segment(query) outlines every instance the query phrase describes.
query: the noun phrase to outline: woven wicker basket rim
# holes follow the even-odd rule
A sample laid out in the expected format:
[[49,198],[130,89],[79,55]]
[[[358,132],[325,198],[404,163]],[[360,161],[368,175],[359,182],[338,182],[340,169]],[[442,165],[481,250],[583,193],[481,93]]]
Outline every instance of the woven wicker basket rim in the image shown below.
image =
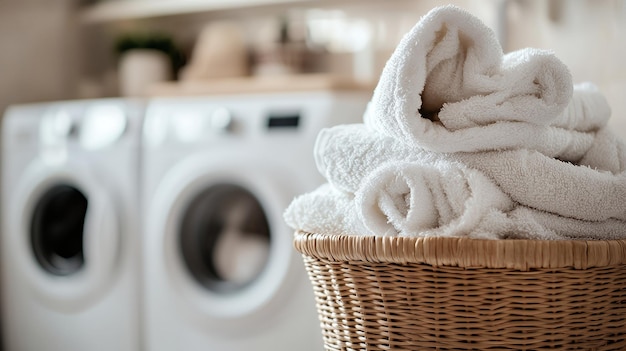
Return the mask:
[[546,240],[495,240],[449,237],[396,237],[329,235],[296,231],[294,241],[295,248],[304,255],[332,261],[358,261],[405,264],[410,263],[423,263],[435,266],[455,266],[469,268],[504,268],[522,270],[537,268],[569,268],[582,269],[622,265],[626,264],[626,240],[564,240],[560,241]]

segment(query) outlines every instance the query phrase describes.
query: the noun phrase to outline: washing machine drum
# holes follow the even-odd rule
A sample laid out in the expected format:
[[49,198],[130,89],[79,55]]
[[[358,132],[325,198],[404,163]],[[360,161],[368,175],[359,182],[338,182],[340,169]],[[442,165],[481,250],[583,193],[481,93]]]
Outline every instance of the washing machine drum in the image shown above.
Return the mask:
[[199,193],[190,202],[183,214],[179,230],[179,245],[182,258],[191,276],[203,287],[219,294],[231,294],[243,289],[255,281],[263,270],[268,260],[270,248],[270,228],[267,217],[258,199],[250,192],[241,186],[230,184],[218,184],[209,187]]
[[6,244],[11,247],[11,253],[19,279],[30,286],[30,291],[42,302],[52,309],[67,312],[76,312],[88,307],[100,299],[114,283],[115,273],[120,250],[120,228],[110,189],[86,168],[72,164],[53,167],[42,162],[34,162],[26,171],[11,197],[12,206],[8,208],[8,228]]
[[83,233],[88,204],[87,198],[80,190],[73,186],[65,184],[60,184],[52,187],[44,193],[34,209],[31,223],[30,234],[33,253],[38,263],[44,271],[54,275],[64,276],[73,274],[81,270],[85,262],[83,242]]

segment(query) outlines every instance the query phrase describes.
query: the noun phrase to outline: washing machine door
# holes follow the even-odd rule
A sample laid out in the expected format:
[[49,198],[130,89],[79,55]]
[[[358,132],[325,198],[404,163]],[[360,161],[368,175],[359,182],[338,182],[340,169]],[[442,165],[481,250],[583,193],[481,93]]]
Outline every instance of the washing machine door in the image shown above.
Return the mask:
[[37,299],[52,309],[69,312],[81,310],[97,300],[110,284],[119,249],[119,229],[113,205],[104,187],[88,169],[72,164],[51,166],[35,161],[27,170],[14,193],[12,203],[4,205],[9,207],[10,244],[15,250],[15,266],[10,268],[17,270]]
[[296,284],[306,277],[301,267],[301,259],[293,249],[292,232],[283,222],[282,213],[295,194],[293,184],[302,181],[293,177],[284,166],[273,165],[241,155],[208,159],[205,154],[190,158],[173,168],[160,184],[149,212],[148,234],[155,245],[149,248],[159,252],[165,264],[166,286],[171,290],[173,303],[179,303],[180,311],[195,324],[204,325],[212,332],[226,333],[230,331],[256,330],[281,309]]

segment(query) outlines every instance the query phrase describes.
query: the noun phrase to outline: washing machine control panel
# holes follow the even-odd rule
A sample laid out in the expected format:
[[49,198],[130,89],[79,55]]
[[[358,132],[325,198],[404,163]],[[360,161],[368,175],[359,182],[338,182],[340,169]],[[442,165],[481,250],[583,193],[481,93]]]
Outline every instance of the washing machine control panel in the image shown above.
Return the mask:
[[224,107],[219,107],[211,112],[210,117],[210,129],[215,132],[222,133],[228,133],[232,131],[234,120],[233,116],[230,110]]
[[50,108],[42,119],[40,127],[40,136],[43,147],[65,146],[70,139],[78,138],[80,145],[87,150],[95,150],[107,147],[119,140],[127,129],[128,117],[122,105],[111,103],[97,103],[81,108],[66,108],[62,106],[57,106]]
[[55,108],[48,111],[42,119],[40,130],[40,134],[41,140],[44,145],[53,145],[65,142],[70,136],[76,134],[76,127],[73,115],[70,111],[60,108]]
[[79,140],[82,146],[88,150],[92,150],[101,149],[114,143],[123,135],[127,127],[128,120],[125,112],[122,107],[112,104],[104,104],[100,105],[95,105],[88,108],[82,121]]

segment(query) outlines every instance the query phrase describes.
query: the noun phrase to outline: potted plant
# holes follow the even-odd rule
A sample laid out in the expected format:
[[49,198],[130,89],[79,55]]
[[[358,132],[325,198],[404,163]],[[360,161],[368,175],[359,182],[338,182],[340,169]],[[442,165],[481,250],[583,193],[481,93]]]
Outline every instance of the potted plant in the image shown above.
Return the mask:
[[169,35],[158,33],[133,33],[120,36],[115,45],[115,49],[119,57],[119,70],[120,92],[122,96],[138,96],[145,95],[149,86],[155,83],[173,79],[179,68],[183,65],[184,57]]

